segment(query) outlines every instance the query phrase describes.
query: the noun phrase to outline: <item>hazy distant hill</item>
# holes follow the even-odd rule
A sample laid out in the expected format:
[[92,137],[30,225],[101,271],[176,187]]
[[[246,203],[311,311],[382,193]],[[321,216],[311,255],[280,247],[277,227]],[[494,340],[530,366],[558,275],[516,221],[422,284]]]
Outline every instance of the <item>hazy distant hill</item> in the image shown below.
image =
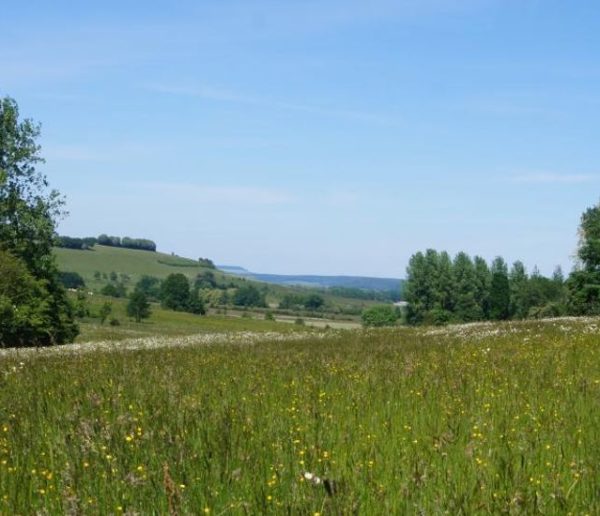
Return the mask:
[[382,278],[355,276],[331,276],[309,275],[285,275],[254,273],[240,266],[236,266],[218,265],[217,268],[225,272],[265,282],[283,285],[300,285],[314,287],[336,287],[355,288],[367,290],[384,291],[397,291],[401,289],[403,280],[395,278]]

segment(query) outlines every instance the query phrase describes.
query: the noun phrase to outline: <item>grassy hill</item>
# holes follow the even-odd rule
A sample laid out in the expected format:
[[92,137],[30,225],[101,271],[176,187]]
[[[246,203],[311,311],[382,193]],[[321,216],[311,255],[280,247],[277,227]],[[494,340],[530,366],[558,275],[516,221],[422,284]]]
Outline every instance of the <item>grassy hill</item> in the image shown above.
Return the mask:
[[[194,260],[164,253],[96,245],[90,250],[78,250],[63,248],[55,248],[54,251],[60,271],[77,272],[84,278],[88,289],[98,291],[106,284],[111,273],[116,273],[122,281],[121,275],[127,275],[126,287],[131,288],[144,274],[162,279],[173,273],[182,273],[192,280],[201,272],[212,270],[218,282],[231,284],[237,286],[251,281],[266,290],[268,303],[275,306],[284,295],[291,293],[306,293],[309,287],[270,284],[250,278],[245,278],[200,266],[198,262]],[[317,290],[329,304],[346,311],[359,310],[375,303],[374,302],[333,295],[324,290]]]
[[[87,285],[93,288],[100,287],[107,283],[105,279],[98,280],[95,276],[97,272],[108,275],[112,272],[119,274],[127,274],[130,278],[130,283],[134,284],[144,275],[154,276],[162,279],[173,273],[181,273],[192,279],[202,272],[210,269],[200,266],[197,261],[163,253],[96,245],[91,250],[77,250],[61,248],[55,248],[54,251],[58,261],[59,269],[63,271],[77,272],[83,277]],[[226,276],[215,270],[215,277],[220,279]]]

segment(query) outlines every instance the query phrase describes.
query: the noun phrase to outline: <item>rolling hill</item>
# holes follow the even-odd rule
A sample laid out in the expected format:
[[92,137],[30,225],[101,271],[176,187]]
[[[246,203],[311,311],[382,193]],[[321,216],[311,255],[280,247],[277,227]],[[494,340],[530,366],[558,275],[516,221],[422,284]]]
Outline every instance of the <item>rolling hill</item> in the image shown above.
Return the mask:
[[354,276],[336,276],[314,275],[283,275],[251,272],[244,268],[239,266],[218,265],[217,268],[225,272],[260,281],[282,285],[294,285],[321,288],[335,287],[354,288],[365,290],[384,291],[397,291],[401,290],[403,280],[395,278],[385,278]]

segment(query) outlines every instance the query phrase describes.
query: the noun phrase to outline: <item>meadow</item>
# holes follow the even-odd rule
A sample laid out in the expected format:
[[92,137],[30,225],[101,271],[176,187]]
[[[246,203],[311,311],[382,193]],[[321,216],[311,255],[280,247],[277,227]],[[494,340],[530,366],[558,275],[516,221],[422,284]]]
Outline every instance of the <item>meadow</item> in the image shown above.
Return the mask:
[[188,335],[167,334],[42,349],[0,351],[0,512],[7,514],[446,514],[600,514],[600,340],[598,319],[558,319],[539,322],[461,325],[442,328],[283,332],[275,331]]

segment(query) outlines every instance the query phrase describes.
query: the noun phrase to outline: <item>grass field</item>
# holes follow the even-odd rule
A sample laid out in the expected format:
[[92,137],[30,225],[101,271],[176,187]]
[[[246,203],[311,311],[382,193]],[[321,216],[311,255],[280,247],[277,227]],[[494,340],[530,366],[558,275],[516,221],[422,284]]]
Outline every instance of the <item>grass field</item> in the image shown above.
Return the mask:
[[[209,269],[199,266],[197,261],[161,253],[97,245],[89,250],[77,250],[61,248],[55,248],[54,252],[61,270],[66,271],[78,272],[90,287],[98,288],[106,284],[106,280],[96,280],[93,275],[98,272],[108,275],[112,272],[119,274],[123,273],[130,276],[132,285],[144,275],[154,276],[163,279],[173,273],[183,273],[190,279],[194,279],[196,275]],[[216,272],[217,277],[222,278],[223,274]]]
[[600,513],[600,347],[598,319],[563,320],[545,322],[482,324],[434,329],[273,333],[239,332],[228,335],[156,336],[115,343],[97,341],[91,349],[86,346],[0,352],[0,512],[8,514],[147,514],[152,513],[261,514],[472,514],[483,513],[538,514],[596,514]]

